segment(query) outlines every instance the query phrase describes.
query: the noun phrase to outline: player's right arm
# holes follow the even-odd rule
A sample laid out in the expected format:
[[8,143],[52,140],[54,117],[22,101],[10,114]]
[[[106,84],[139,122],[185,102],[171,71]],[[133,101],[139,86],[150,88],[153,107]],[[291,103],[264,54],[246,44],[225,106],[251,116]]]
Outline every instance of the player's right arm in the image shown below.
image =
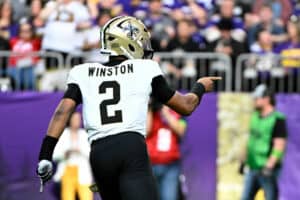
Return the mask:
[[168,85],[165,79],[162,75],[153,78],[152,83],[152,94],[156,99],[165,104],[177,112],[182,115],[190,115],[200,103],[201,101],[202,95],[207,92],[209,92],[213,90],[214,81],[221,80],[221,77],[204,77],[199,79],[194,85],[192,89],[189,93],[185,94],[183,94],[177,91],[172,90]]
[[57,143],[59,138],[63,132],[70,117],[73,112],[78,104],[81,103],[81,94],[79,88],[74,84],[69,84],[66,92],[65,93],[64,97],[60,102],[57,107],[54,113],[48,126],[47,133],[43,140],[40,151],[39,156],[39,161],[37,169],[38,176],[39,176],[43,184],[49,180],[52,176],[53,170],[52,162],[52,157],[54,149]]
[[174,95],[171,98],[166,104],[167,105],[177,112],[183,115],[190,115],[200,103],[201,101],[202,95],[207,92],[211,92],[213,89],[214,81],[219,80],[221,80],[221,77],[203,77],[205,78],[200,78],[194,85],[192,89],[189,93],[185,94],[181,94],[180,92],[176,91]]
[[58,105],[54,113],[48,126],[47,133],[43,140],[40,151],[39,156],[39,161],[38,165],[37,170],[38,175],[43,183],[49,180],[52,176],[53,169],[52,162],[52,155],[59,138],[64,130],[68,120],[78,104],[82,103],[82,97],[81,92],[79,86],[78,75],[79,73],[72,69],[70,72],[68,79],[68,87],[65,93],[63,98]]
[[63,98],[58,105],[52,117],[48,127],[47,136],[53,137],[58,139],[61,135],[63,131],[65,128],[67,122],[74,110],[77,105],[75,101],[73,99],[67,98]]

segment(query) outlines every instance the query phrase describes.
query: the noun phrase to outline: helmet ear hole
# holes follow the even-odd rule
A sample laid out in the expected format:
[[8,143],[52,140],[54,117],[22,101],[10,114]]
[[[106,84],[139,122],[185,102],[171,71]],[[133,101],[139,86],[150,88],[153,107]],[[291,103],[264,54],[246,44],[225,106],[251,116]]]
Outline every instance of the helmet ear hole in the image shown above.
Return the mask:
[[116,38],[112,36],[109,36],[108,39],[110,41],[114,40]]
[[130,43],[128,46],[130,50],[130,51],[134,52],[135,50],[134,45],[133,47]]

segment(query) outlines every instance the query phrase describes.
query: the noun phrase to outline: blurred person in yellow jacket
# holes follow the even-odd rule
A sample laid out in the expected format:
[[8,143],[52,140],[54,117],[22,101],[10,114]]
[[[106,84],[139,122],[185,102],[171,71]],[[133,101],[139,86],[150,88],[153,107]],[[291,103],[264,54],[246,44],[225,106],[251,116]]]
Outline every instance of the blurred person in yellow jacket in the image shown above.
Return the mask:
[[58,163],[56,174],[54,176],[54,181],[58,182],[61,181],[61,200],[75,200],[77,194],[80,200],[92,200],[92,192],[88,189],[92,182],[92,176],[89,162],[89,158],[90,146],[87,139],[87,135],[84,129],[80,128],[81,124],[81,117],[80,113],[76,112],[70,117],[69,127],[65,129],[54,151],[53,157]]

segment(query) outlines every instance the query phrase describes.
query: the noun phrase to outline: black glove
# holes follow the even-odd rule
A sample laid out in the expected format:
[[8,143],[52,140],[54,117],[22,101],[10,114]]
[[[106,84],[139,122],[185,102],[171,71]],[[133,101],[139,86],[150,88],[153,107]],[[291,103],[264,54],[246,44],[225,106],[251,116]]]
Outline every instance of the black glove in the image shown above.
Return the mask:
[[261,174],[266,177],[270,177],[273,176],[273,169],[265,167],[265,169],[264,167],[261,171]]
[[48,160],[42,160],[38,163],[37,172],[38,176],[41,180],[42,184],[44,184],[51,179],[51,178],[53,174],[53,164]]

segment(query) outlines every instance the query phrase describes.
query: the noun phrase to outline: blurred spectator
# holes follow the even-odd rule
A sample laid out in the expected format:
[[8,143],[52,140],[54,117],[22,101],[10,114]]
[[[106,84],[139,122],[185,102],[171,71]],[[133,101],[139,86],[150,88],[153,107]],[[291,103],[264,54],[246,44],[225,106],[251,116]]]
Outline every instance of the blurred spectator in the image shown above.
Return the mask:
[[[245,162],[246,166],[249,167],[249,171],[245,173],[244,186],[244,190],[242,196],[242,200],[252,200],[260,188],[264,189],[265,199],[268,200],[275,200],[279,198],[278,184],[278,180],[285,150],[287,137],[286,121],[283,113],[276,111],[275,106],[276,103],[274,94],[267,89],[265,85],[260,85],[254,90],[253,96],[255,99],[255,107],[256,111],[252,114],[250,125],[250,131]],[[243,173],[245,168],[241,164],[240,172]]]
[[[242,18],[235,16],[234,10],[235,8],[235,1],[233,0],[222,0],[224,1],[220,1],[219,10],[219,14],[213,15],[210,22],[212,26],[217,26],[219,22],[223,19],[226,19],[231,20],[232,24],[232,28],[231,33],[233,38],[238,41],[243,42],[246,36],[246,34],[244,28],[244,24]],[[209,35],[212,33],[208,32],[208,36]]]
[[250,50],[251,52],[260,54],[271,53],[273,52],[274,45],[272,40],[272,36],[270,32],[266,30],[260,30],[257,34],[257,40],[252,46],[251,44]]
[[285,84],[286,86],[285,91],[296,91],[299,77],[300,69],[300,22],[299,17],[293,15],[287,25],[288,35],[288,41],[280,45],[279,45],[275,48],[275,52],[279,54],[282,56],[281,63],[282,66],[286,68],[284,70],[286,75],[285,80]]
[[198,5],[194,3],[190,3],[190,8],[192,13],[193,19],[198,27],[201,28],[205,28],[208,24],[208,15],[207,11],[204,7],[200,6],[196,6]]
[[241,18],[235,16],[234,10],[235,6],[235,1],[233,0],[222,0],[224,1],[219,1],[219,14],[214,15],[212,18],[213,22],[214,22],[217,24],[220,20],[221,18],[232,19],[233,27],[236,28],[243,28],[243,22],[241,19]]
[[148,2],[147,1],[139,0],[118,0],[118,2],[122,7],[123,14],[124,13],[128,15],[133,16],[134,16],[136,11],[142,10],[146,10],[147,6],[148,6]]
[[149,110],[148,114],[147,125],[147,129],[148,135],[146,139],[147,146],[150,160],[152,164],[154,174],[156,178],[160,195],[160,200],[178,200],[178,191],[180,168],[180,155],[179,144],[180,138],[184,136],[186,129],[186,122],[178,114],[154,100],[152,100]]
[[299,68],[300,66],[300,22],[299,18],[294,15],[293,15],[287,25],[288,35],[288,41],[278,46],[275,50],[275,52],[280,54],[280,55],[284,57],[282,63],[283,67],[292,67]]
[[292,13],[293,15],[300,16],[300,1],[298,0],[291,0],[293,9]]
[[283,24],[282,24],[273,18],[273,12],[271,6],[268,4],[263,4],[260,8],[258,22],[257,22],[252,26],[248,28],[248,43],[250,47],[255,41],[255,38],[258,32],[263,29],[268,30],[272,35],[272,41],[276,43],[278,43],[282,42],[286,40],[286,35],[284,29]]
[[80,128],[81,124],[81,117],[80,113],[76,112],[71,116],[69,124],[69,128],[66,128],[61,137],[55,148],[53,155],[53,160],[58,162],[57,170],[53,178],[57,182],[61,181],[61,200],[75,200],[76,194],[77,194],[80,200],[92,200],[92,193],[89,189],[89,187],[92,183],[92,176],[89,161],[90,144],[88,142],[87,134],[84,130]]
[[215,0],[175,0],[171,1],[167,0],[163,0],[164,6],[169,8],[173,10],[180,9],[186,14],[190,12],[189,8],[190,4],[197,4],[197,5],[202,7],[209,11],[213,10],[215,5]]
[[40,16],[41,10],[42,12],[43,4],[41,0],[32,0],[30,6],[30,10],[29,21],[32,25],[34,27],[35,33],[37,36],[41,36],[43,31],[44,23],[41,17]]
[[15,82],[16,89],[21,89],[21,88],[29,90],[35,90],[35,75],[34,70],[39,58],[35,56],[31,56],[27,54],[32,52],[39,51],[40,47],[39,39],[37,41],[34,35],[33,30],[31,25],[27,23],[24,23],[20,25],[18,37],[10,39],[10,44],[12,52],[17,54],[10,57],[9,66],[7,70],[7,74],[13,78]]
[[[240,42],[236,40],[232,37],[231,32],[233,28],[233,24],[231,19],[228,19],[222,18],[217,25],[218,28],[221,34],[220,38],[213,42],[208,43],[207,48],[208,51],[211,52],[222,53],[227,55],[230,56],[232,63],[232,71],[235,72],[235,64],[237,57],[241,54],[246,52],[247,51],[246,46],[245,44]],[[217,72],[221,71],[225,71],[224,70],[223,64],[217,61],[216,62],[212,62],[211,69],[212,70]],[[232,73],[233,76],[231,81],[233,87],[235,84],[235,73]]]
[[[87,7],[83,5],[80,1],[72,0],[62,0],[57,2],[52,1],[48,2],[45,7],[41,14],[42,17],[45,22],[45,28],[42,43],[42,49],[51,52],[57,52],[62,54],[64,58],[69,54],[75,54],[80,52],[83,45],[83,38],[82,31],[87,29],[91,27],[90,16]],[[54,66],[48,66],[52,63],[56,63],[48,59],[47,66],[48,68]]]
[[[6,76],[7,59],[8,58],[0,58],[0,77],[5,76]],[[0,37],[0,51],[6,51],[10,50],[10,48],[9,41],[1,36]]]
[[[257,54],[262,55],[257,61],[255,65],[252,62],[248,63],[250,68],[254,66],[255,66],[255,68],[261,72],[268,72],[266,73],[260,73],[261,76],[265,77],[265,78],[269,76],[269,72],[273,66],[277,65],[277,61],[275,58],[274,47],[271,34],[269,31],[265,30],[261,30],[258,34],[257,38],[257,42],[253,44],[250,48],[250,51]],[[248,60],[251,61],[251,59]]]
[[93,19],[95,19],[103,12],[108,12],[109,14],[114,16],[119,15],[123,13],[123,4],[120,4],[118,0],[108,0],[104,1],[98,0],[87,0],[87,4],[89,8],[90,14]]
[[102,1],[104,0],[99,0],[97,4],[98,14],[98,15],[102,13],[100,12],[106,11],[107,13],[108,11],[111,16],[115,16],[122,15],[123,13],[123,5],[116,0],[108,0]]
[[16,23],[14,23],[13,16],[13,11],[10,2],[10,1],[5,0],[7,1],[2,1],[0,4],[0,34],[3,38],[8,39],[12,38],[17,36],[17,31],[18,27]]
[[263,4],[268,3],[271,7],[274,14],[273,18],[279,20],[285,24],[289,19],[289,18],[292,13],[292,5],[291,0],[256,0],[255,2],[254,0],[253,10],[255,14],[258,14],[260,9],[263,5]]
[[[177,23],[176,35],[168,44],[166,48],[166,51],[170,52],[174,52],[179,54],[185,52],[195,52],[200,51],[199,46],[193,39],[192,36],[193,32],[193,28],[194,26],[190,20],[183,19]],[[184,63],[182,59],[175,59],[174,57],[172,64],[163,65],[168,69],[163,69],[169,73],[173,74],[178,78],[182,75],[187,76],[191,76],[195,75],[196,72],[194,60],[186,59]]]
[[236,2],[236,6],[234,10],[235,14],[239,15],[242,18],[244,18],[246,14],[252,12],[253,2],[252,0],[236,0],[238,1],[234,1]]
[[184,12],[185,11],[179,8],[177,8],[175,9],[170,12],[170,16],[171,16],[173,20],[178,21],[182,20],[186,18],[191,19],[191,16],[190,15],[186,16]]
[[218,22],[217,26],[221,34],[220,38],[213,42],[209,43],[207,47],[208,51],[213,52],[223,53],[229,55],[232,59],[233,63],[235,63],[236,57],[241,54],[246,52],[245,44],[238,41],[231,37],[231,30],[233,29],[233,25],[232,20],[223,18]]
[[9,0],[11,4],[12,8],[14,12],[13,13],[13,19],[17,22],[23,17],[28,16],[29,14],[29,10],[26,4],[29,1],[23,0]]
[[174,21],[167,15],[163,13],[162,0],[150,0],[149,5],[149,10],[146,15],[144,19],[144,24],[145,22],[146,26],[151,26],[152,28],[152,37],[157,40],[160,41],[160,46],[164,49],[172,37],[173,38],[175,34],[174,25]]
[[201,49],[205,49],[206,47],[206,40],[205,36],[207,36],[208,27],[209,27],[208,17],[209,17],[206,9],[201,6],[195,6],[195,4],[190,4],[190,7],[192,12],[193,20],[194,24],[192,34],[193,39],[197,44],[198,42],[198,47]]
[[196,7],[200,7],[204,9],[210,14],[211,14],[214,8],[215,4],[215,0],[176,0],[172,1],[164,0],[163,3],[166,10],[169,9],[171,10],[168,13],[177,21],[178,21],[184,18],[191,19],[194,11],[192,10]]
[[[211,11],[213,7],[214,3],[214,1],[212,0],[176,0],[174,1],[170,1],[169,6],[172,10],[170,13],[176,21],[182,20],[184,18],[192,20],[195,14],[196,14],[195,10],[198,8],[202,8],[206,10],[207,11]],[[163,1],[164,3],[169,1]]]
[[105,56],[100,54],[99,52],[100,44],[100,31],[101,29],[105,24],[107,22],[111,19],[111,16],[108,11],[104,11],[97,17],[96,22],[96,24],[89,30],[85,33],[83,49],[83,51],[88,52],[89,52],[89,54],[86,59],[89,61],[98,62],[105,62],[107,61]]
[[199,51],[199,48],[197,43],[193,41],[192,37],[193,31],[192,27],[193,28],[194,27],[193,23],[189,20],[182,20],[177,23],[176,32],[176,36],[172,39],[171,39],[166,48],[167,51],[179,51],[194,52]]

